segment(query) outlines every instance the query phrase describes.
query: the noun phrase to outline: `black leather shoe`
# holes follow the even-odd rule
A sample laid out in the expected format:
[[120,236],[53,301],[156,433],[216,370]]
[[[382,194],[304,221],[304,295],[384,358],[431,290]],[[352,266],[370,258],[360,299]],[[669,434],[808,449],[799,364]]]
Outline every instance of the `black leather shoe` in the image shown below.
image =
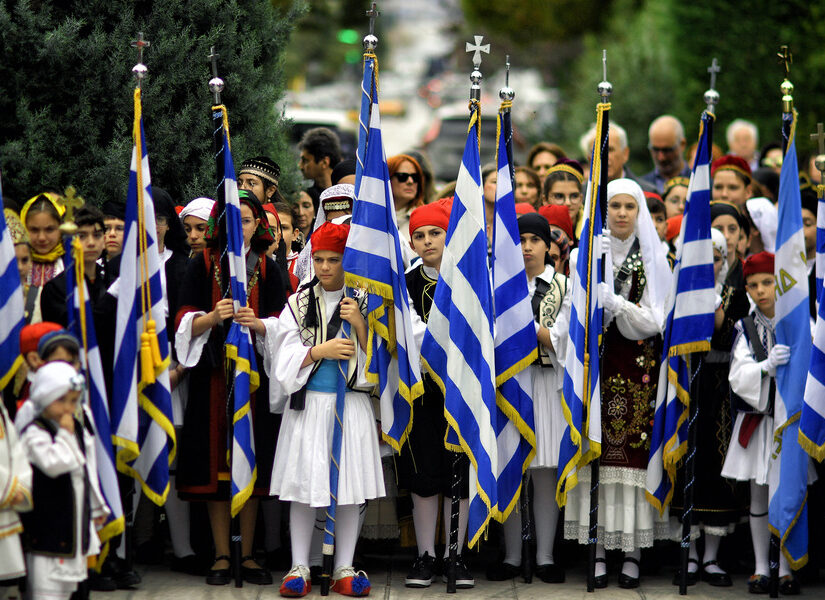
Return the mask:
[[769,590],[769,576],[754,574],[748,580],[748,592],[754,594],[766,594]]
[[[692,586],[699,582],[699,574],[698,570],[692,572],[688,568],[687,579],[687,585]],[[678,569],[674,574],[672,584],[677,586],[681,584],[681,569]],[[698,560],[690,558],[687,562],[699,565]]]
[[[230,568],[226,568],[222,569],[209,569],[206,579],[207,585],[226,585],[230,583],[231,579],[231,575]],[[230,557],[226,555],[222,555],[215,558],[215,563],[216,563],[222,560],[230,561]]]
[[[270,585],[273,583],[273,579],[270,573],[266,569],[259,567],[247,567],[242,564],[241,567],[241,576],[244,581],[251,584],[262,585]],[[242,563],[249,561],[255,562],[253,556],[244,556],[241,560]]]
[[489,566],[486,571],[486,578],[490,581],[504,581],[515,577],[521,575],[521,567],[512,565],[504,562],[496,562]]
[[[595,576],[594,585],[595,589],[602,589],[607,588],[608,584],[608,578],[606,573],[602,575]],[[597,563],[606,563],[606,558],[596,558],[595,561]]]
[[538,565],[535,570],[535,575],[545,583],[564,583],[565,579],[565,573],[564,568],[556,564],[547,564],[543,565]]
[[800,584],[794,575],[786,575],[779,578],[779,590],[782,595],[800,595]]
[[714,565],[719,566],[716,560],[706,562],[702,564],[702,580],[708,583],[709,585],[719,587],[728,587],[732,586],[732,581],[730,575],[724,571],[720,573],[709,573],[706,571],[706,567]]
[[[620,572],[618,580],[619,587],[626,589],[631,589],[638,588],[640,584],[640,577],[632,577],[622,572]],[[637,559],[630,557],[624,557],[623,562],[629,562],[639,566],[639,562]]]
[[101,573],[97,573],[95,570],[91,569],[88,572],[88,584],[90,590],[101,592],[113,591],[117,589],[117,585],[113,578]]

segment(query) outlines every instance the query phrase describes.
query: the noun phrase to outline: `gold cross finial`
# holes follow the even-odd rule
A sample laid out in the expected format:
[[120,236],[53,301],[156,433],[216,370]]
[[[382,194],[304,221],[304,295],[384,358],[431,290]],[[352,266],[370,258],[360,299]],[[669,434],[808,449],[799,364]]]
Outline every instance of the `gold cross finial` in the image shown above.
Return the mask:
[[818,122],[817,125],[817,132],[810,135],[811,139],[816,140],[818,145],[818,153],[821,155],[825,154],[825,129],[822,122]]
[[64,191],[63,202],[66,208],[66,221],[74,221],[74,210],[80,208],[85,204],[85,200],[76,193],[76,189],[72,186],[68,186]]

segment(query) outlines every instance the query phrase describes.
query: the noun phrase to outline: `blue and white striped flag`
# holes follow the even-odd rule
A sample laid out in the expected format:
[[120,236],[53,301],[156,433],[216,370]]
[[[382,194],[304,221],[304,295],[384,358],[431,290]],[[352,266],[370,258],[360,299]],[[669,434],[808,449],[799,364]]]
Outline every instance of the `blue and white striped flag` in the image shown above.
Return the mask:
[[466,452],[473,466],[470,472],[470,502],[468,532],[469,548],[476,544],[493,514],[498,510],[497,485],[498,464],[496,429],[496,403],[493,324],[493,303],[487,254],[487,242],[479,151],[479,107],[475,106],[471,116],[467,139],[457,180],[456,189],[438,280],[421,352],[424,364],[445,395],[445,416],[449,424],[446,446],[452,450]]
[[662,513],[669,504],[673,495],[677,466],[687,449],[687,425],[690,397],[690,371],[686,355],[709,350],[714,328],[714,311],[715,286],[710,217],[710,169],[713,115],[704,111],[696,158],[690,181],[677,249],[676,262],[673,273],[673,287],[669,299],[661,365],[647,474],[646,494],[650,502]]
[[170,350],[166,328],[167,307],[162,287],[161,272],[163,266],[159,260],[149,166],[142,120],[139,87],[134,96],[133,150],[127,200],[123,251],[121,257],[118,293],[112,408],[113,441],[117,448],[117,468],[139,480],[144,493],[157,504],[164,504],[169,488],[169,467],[175,455],[175,432],[172,420],[171,396],[168,371]]
[[[0,390],[5,387],[17,371],[23,360],[20,352],[19,341],[20,331],[24,325],[24,296],[19,274],[13,240],[6,224],[5,217],[0,222]],[[0,184],[0,208],[2,208],[2,188]]]
[[110,512],[102,528],[97,531],[103,547],[98,563],[101,567],[108,549],[107,541],[124,531],[125,523],[117,476],[114,449],[112,443],[110,417],[100,351],[97,343],[92,309],[89,292],[85,280],[76,266],[83,261],[83,249],[77,237],[68,242],[65,256],[68,314],[69,320],[67,329],[81,342],[81,361],[86,380],[86,397],[89,411],[93,420],[95,451],[100,488]]
[[[237,515],[253,492],[257,476],[254,435],[251,408],[251,395],[259,386],[260,382],[250,330],[233,321],[226,339],[225,348],[227,362],[234,375],[232,386],[233,414],[231,448],[231,517]],[[235,176],[235,169],[230,147],[225,108],[221,108],[224,112],[223,151],[223,194],[227,244],[226,253],[228,259],[230,279],[229,284],[235,312],[247,305],[247,280],[246,259],[243,248],[243,235],[239,193]]]
[[372,52],[366,51],[364,57],[364,62],[361,89],[361,100],[359,116],[359,124],[356,157],[355,190],[359,191],[361,180],[365,167],[366,151],[371,124],[370,113],[373,104],[377,105],[377,97],[376,75],[378,71],[378,59]]
[[379,386],[382,438],[398,453],[412,427],[412,402],[423,393],[419,352],[414,340],[404,268],[387,164],[382,139],[377,95],[373,86],[373,101],[364,167],[358,191],[343,261],[347,287],[365,289],[367,293],[367,318],[369,329],[366,378]]
[[808,530],[806,497],[807,492],[809,457],[799,444],[800,415],[805,391],[805,384],[811,353],[811,337],[807,269],[795,144],[796,113],[783,113],[783,135],[787,140],[787,148],[782,166],[778,198],[779,222],[776,244],[775,269],[777,296],[774,319],[777,344],[790,346],[790,362],[776,368],[776,394],[774,410],[774,438],[775,446],[769,473],[769,525],[773,533],[780,537],[782,550],[791,568],[798,569],[807,562]]
[[530,371],[526,368],[537,359],[537,339],[520,240],[513,190],[512,167],[509,159],[508,142],[512,133],[509,111],[499,111],[499,134],[497,157],[498,174],[497,178],[492,263],[495,316],[495,366],[498,407],[496,425],[498,464],[498,509],[496,518],[504,522],[519,499],[523,475],[534,457],[536,444]]
[[816,292],[818,297],[816,322],[813,340],[813,345],[800,421],[799,441],[802,446],[812,457],[821,462],[825,456],[825,303],[822,298],[823,290],[823,277],[825,277],[825,185],[819,184],[817,188],[818,196],[816,258]]
[[609,104],[599,104],[597,110],[597,122],[591,171],[588,183],[583,215],[584,221],[579,242],[576,267],[571,274],[572,301],[562,394],[562,407],[567,425],[560,446],[557,491],[557,501],[560,507],[566,505],[568,493],[578,484],[578,471],[601,454],[601,402],[599,356],[600,339],[603,325],[603,309],[598,300],[598,289],[603,277],[602,258],[602,212],[600,206],[606,197],[606,188],[600,184],[602,170],[606,168]]

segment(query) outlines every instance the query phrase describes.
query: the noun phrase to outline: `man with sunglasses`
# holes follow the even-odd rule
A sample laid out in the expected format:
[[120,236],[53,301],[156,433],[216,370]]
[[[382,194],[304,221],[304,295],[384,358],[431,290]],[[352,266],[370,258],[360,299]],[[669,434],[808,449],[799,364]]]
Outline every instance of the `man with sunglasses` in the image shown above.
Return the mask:
[[648,134],[649,138],[648,146],[654,166],[653,170],[641,178],[654,185],[659,194],[663,193],[666,182],[676,176],[690,176],[690,169],[684,158],[686,143],[683,124],[675,117],[670,115],[664,115],[655,119],[650,125]]

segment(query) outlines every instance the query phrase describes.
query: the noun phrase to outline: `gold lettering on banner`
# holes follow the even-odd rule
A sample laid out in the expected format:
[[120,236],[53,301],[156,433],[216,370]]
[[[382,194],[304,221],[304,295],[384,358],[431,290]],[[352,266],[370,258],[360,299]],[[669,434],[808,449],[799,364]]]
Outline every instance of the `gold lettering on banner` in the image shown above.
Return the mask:
[[780,297],[781,296],[795,286],[797,282],[785,269],[780,269],[777,284],[777,291]]

